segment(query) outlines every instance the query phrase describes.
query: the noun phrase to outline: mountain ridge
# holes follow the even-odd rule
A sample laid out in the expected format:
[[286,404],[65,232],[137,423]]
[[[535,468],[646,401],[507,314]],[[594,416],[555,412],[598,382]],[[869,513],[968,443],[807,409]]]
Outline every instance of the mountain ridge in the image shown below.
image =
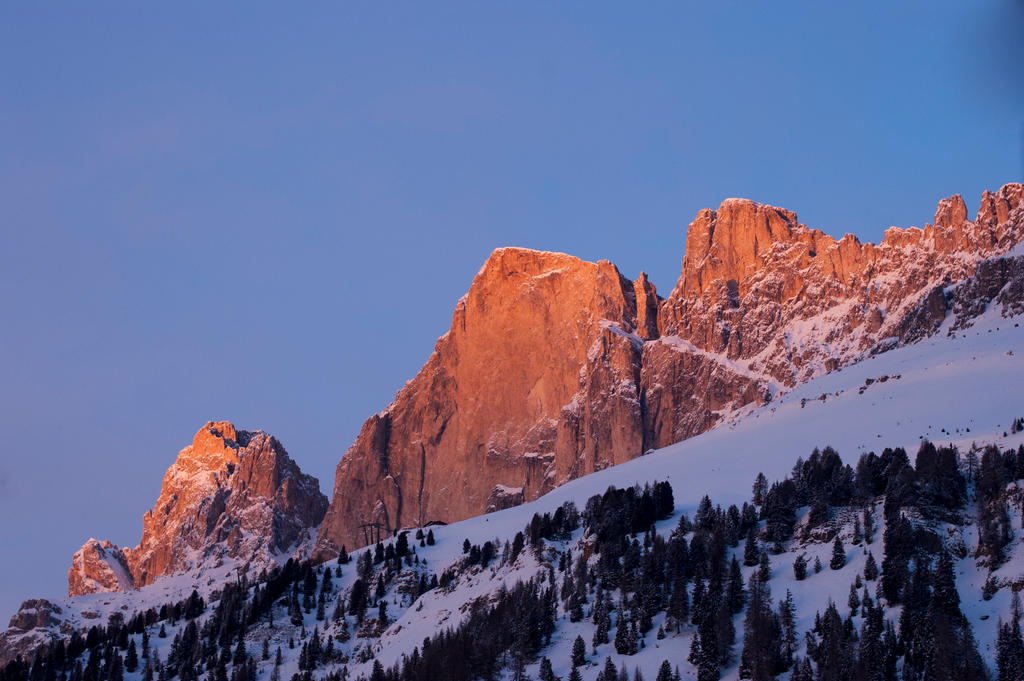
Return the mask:
[[309,534],[321,521],[328,505],[316,479],[302,473],[278,440],[262,431],[238,430],[228,421],[209,422],[197,431],[190,446],[183,448],[165,474],[159,496],[153,508],[143,515],[143,535],[136,548],[120,548],[108,541],[88,540],[74,556],[68,574],[68,595],[127,590],[152,583],[157,577],[221,564],[227,559],[236,559],[256,570],[277,564],[276,556],[308,553]]
[[[316,554],[323,559],[372,540],[373,535],[431,521],[449,522],[534,498],[567,481],[703,432],[744,407],[768,403],[777,393],[874,353],[919,340],[935,332],[954,302],[945,288],[975,276],[980,263],[1006,253],[1024,237],[1024,184],[1008,184],[995,192],[985,191],[975,221],[968,220],[965,201],[958,195],[940,201],[932,225],[888,229],[881,244],[861,243],[850,234],[838,239],[799,223],[794,212],[742,199],[726,199],[717,210],[703,209],[688,227],[681,276],[664,300],[643,274],[631,283],[609,262],[588,263],[568,255],[516,248],[497,248],[483,265],[423,369],[399,391],[393,404],[366,421],[357,439],[338,464],[330,508],[318,536]],[[997,277],[1003,285],[1022,276],[1015,261]]]
[[849,234],[838,240],[798,223],[795,212],[742,199],[726,199],[717,210],[703,209],[688,228],[681,276],[666,299],[643,274],[630,281],[610,261],[587,262],[570,255],[512,247],[496,249],[478,271],[470,290],[456,305],[450,330],[439,338],[425,367],[398,392],[395,403],[370,418],[340,463],[330,503],[270,434],[238,430],[228,421],[206,423],[167,471],[157,504],[145,515],[142,541],[132,550],[90,538],[74,556],[68,573],[69,595],[132,590],[165,576],[217,569],[229,563],[251,575],[291,557],[330,558],[408,527],[454,521],[532,501],[563,484],[686,439],[769,403],[810,379],[939,332],[960,333],[995,303],[1004,317],[1024,311],[1024,254],[1018,246],[1024,233],[1024,184],[1007,184],[997,192],[985,192],[975,220],[970,221],[961,196],[942,200],[926,228],[889,228],[881,244],[862,244]]

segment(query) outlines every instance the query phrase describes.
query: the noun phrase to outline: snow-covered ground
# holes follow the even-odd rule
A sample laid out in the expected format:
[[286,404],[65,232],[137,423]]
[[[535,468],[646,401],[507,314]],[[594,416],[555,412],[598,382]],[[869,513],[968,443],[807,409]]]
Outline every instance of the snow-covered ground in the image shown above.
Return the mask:
[[[668,535],[682,512],[692,514],[705,493],[723,507],[750,499],[753,478],[762,471],[770,482],[785,477],[798,457],[806,457],[815,447],[831,446],[851,465],[863,453],[903,445],[912,457],[923,439],[968,449],[974,444],[996,443],[1004,448],[1024,444],[1024,433],[1009,434],[1011,420],[1024,415],[1024,331],[1018,318],[1006,320],[990,310],[970,328],[950,337],[945,327],[929,340],[876,356],[817,378],[766,405],[692,439],[571,482],[531,503],[433,529],[437,545],[416,548],[421,570],[436,574],[461,558],[463,541],[510,540],[536,513],[551,512],[570,499],[582,510],[587,499],[612,485],[623,487],[666,479],[671,483],[676,505],[674,516],[658,524],[658,532]],[[338,647],[346,652],[365,645],[387,667],[428,637],[461,621],[466,604],[507,584],[548,572],[542,560],[526,550],[515,565],[477,570],[460,576],[455,588],[431,590],[413,604],[392,587],[385,596],[393,623],[379,640],[355,637]],[[830,597],[844,614],[851,581],[862,571],[868,548],[880,564],[882,556],[881,509],[872,545],[856,547],[847,542],[847,567],[838,571],[826,569],[799,582],[793,579],[792,563],[798,552],[806,552],[811,565],[817,555],[827,567],[832,544],[811,544],[771,557],[773,574],[770,585],[776,601],[792,589],[803,634]],[[686,660],[692,630],[658,640],[654,636],[665,615],[660,613],[645,640],[646,647],[633,657],[617,656],[611,643],[603,645],[591,656],[592,621],[572,623],[561,613],[552,645],[541,652],[551,659],[556,674],[567,678],[572,640],[582,634],[594,665],[602,664],[606,655],[653,680],[661,661],[666,658],[688,678],[695,673]],[[110,611],[155,606],[186,597],[193,587],[208,595],[233,574],[232,564],[216,571],[161,579],[152,586],[126,594],[97,594],[59,602],[67,618],[76,625],[105,622]],[[961,598],[987,664],[994,665],[995,621],[1009,611],[1010,589],[1003,589],[990,601],[981,600],[981,587],[988,575],[969,556],[956,564]],[[270,637],[271,652],[280,644],[285,661],[280,674],[287,680],[297,669],[299,642],[290,650],[286,641],[297,633],[281,610],[275,628],[253,627],[249,651],[258,653],[264,638]],[[996,575],[1005,581],[1024,576],[1024,549],[1018,536],[1009,547],[1010,558]],[[343,594],[355,578],[355,560],[334,583]],[[352,678],[369,673],[372,662],[348,663]],[[963,528],[963,539],[970,549],[976,542],[974,525]],[[164,660],[173,629],[167,639],[151,639]],[[307,613],[304,628],[331,626],[329,607],[327,622],[318,622]],[[737,616],[737,659],[742,638],[742,615]],[[570,541],[551,545],[557,551],[580,540],[579,530]],[[583,679],[593,679],[597,666],[583,668]],[[723,673],[725,679],[737,678],[736,664]],[[260,662],[260,674],[269,674],[272,662]],[[841,530],[848,538],[852,524]],[[536,663],[528,671],[535,679]],[[125,676],[137,681],[138,673]]]

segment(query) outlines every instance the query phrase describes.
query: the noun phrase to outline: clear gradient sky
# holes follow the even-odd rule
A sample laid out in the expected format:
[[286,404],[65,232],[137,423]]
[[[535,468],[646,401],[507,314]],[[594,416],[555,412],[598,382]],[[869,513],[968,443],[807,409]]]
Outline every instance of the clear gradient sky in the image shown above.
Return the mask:
[[1024,175],[1024,4],[1019,0],[825,3],[482,3],[463,3],[4,3],[0,10],[0,551],[0,625],[24,597],[62,595],[71,555],[90,535],[134,547],[165,470],[204,422],[216,418],[275,434],[329,495],[335,466],[367,416],[383,408],[424,362],[473,276],[493,248],[510,244],[611,260],[630,278],[645,270],[664,294],[678,277],[686,226],[698,210],[736,195],[791,208],[808,225],[876,241],[888,225],[924,225],[941,197],[960,192],[974,212],[981,192]]

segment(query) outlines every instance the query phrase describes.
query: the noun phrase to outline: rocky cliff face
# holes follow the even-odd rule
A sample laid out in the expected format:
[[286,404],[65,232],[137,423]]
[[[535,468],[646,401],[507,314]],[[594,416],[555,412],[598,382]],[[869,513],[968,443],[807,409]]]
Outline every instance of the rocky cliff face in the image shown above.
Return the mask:
[[197,432],[191,445],[181,450],[174,464],[167,471],[155,507],[144,515],[142,540],[134,550],[90,539],[75,555],[68,575],[70,596],[103,591],[122,591],[152,583],[157,577],[232,560],[256,570],[271,564],[277,556],[288,555],[310,541],[328,506],[315,478],[302,473],[277,439],[261,431],[239,431],[229,422],[209,422]]
[[68,589],[70,596],[93,593],[126,591],[134,587],[134,581],[123,550],[108,541],[99,541],[90,538],[73,556],[72,565],[68,573]]
[[0,667],[19,657],[25,660],[31,660],[37,651],[56,642],[59,638],[58,627],[61,623],[60,616],[63,612],[61,607],[45,599],[30,599],[22,602],[20,609],[9,621],[9,628],[0,633]]
[[[580,408],[579,425],[566,435],[563,412],[588,382],[584,367],[593,367],[623,382],[621,397],[593,407],[614,420],[625,412],[624,422],[634,429],[620,435],[631,456],[641,452],[640,429],[633,426],[638,412],[635,385],[639,354],[637,294],[644,296],[639,322],[645,334],[653,332],[653,288],[645,280],[629,281],[609,262],[589,263],[567,255],[508,248],[495,251],[476,276],[468,294],[457,304],[450,331],[440,339],[423,370],[398,394],[394,405],[367,420],[358,438],[339,465],[334,501],[324,522],[321,539],[328,552],[365,543],[378,531],[436,520],[454,520],[536,496],[553,485],[557,443],[586,435],[587,414]],[[615,366],[605,366],[604,353],[617,355]]]
[[332,502],[320,530],[316,552],[326,558],[345,546],[351,549],[404,526],[459,519],[532,499],[561,483],[703,432],[744,405],[765,403],[782,390],[871,354],[931,335],[951,313],[964,320],[976,313],[963,301],[957,303],[955,290],[976,286],[992,301],[1001,295],[1021,304],[1003,289],[1020,285],[1021,259],[1007,258],[1001,267],[985,261],[1008,252],[1024,234],[1024,184],[985,193],[977,218],[972,222],[959,195],[940,203],[932,226],[889,230],[880,244],[862,244],[850,234],[838,240],[798,223],[793,212],[744,200],[726,199],[717,210],[703,210],[689,226],[680,279],[664,301],[644,275],[630,282],[609,262],[588,263],[566,255],[504,248],[491,255],[456,308],[450,330],[438,342],[427,364],[384,411],[370,418],[338,466]]
[[[945,317],[944,288],[973,276],[982,260],[1005,253],[1022,239],[1021,216],[1012,212],[1024,203],[1024,185],[1012,184],[995,193],[985,192],[976,221],[969,221],[963,199],[958,195],[940,202],[934,222],[923,229],[888,229],[881,244],[862,244],[849,234],[839,240],[797,223],[794,213],[741,200],[726,200],[717,211],[702,210],[688,230],[682,277],[659,312],[659,335],[683,338],[702,350],[721,355],[787,387],[843,365],[872,350],[877,351],[929,335]],[[926,299],[925,318],[911,314]]]

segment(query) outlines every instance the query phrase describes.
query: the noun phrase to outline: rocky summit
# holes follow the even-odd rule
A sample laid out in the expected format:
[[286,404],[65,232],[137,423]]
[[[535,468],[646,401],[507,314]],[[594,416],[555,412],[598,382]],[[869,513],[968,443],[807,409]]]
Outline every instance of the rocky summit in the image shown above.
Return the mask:
[[427,363],[385,410],[369,418],[338,466],[332,501],[318,535],[317,554],[326,558],[406,527],[454,521],[533,499],[567,481],[701,433],[749,405],[759,405],[805,381],[875,354],[932,335],[951,313],[962,327],[994,301],[1005,307],[1019,305],[1019,296],[1006,294],[1024,283],[1024,262],[1010,253],[1024,235],[1024,184],[1010,184],[984,195],[973,222],[960,196],[940,201],[933,223],[922,228],[889,228],[881,244],[861,243],[850,234],[839,240],[799,223],[794,212],[745,200],[727,199],[715,210],[702,210],[688,227],[680,280],[665,300],[643,274],[632,282],[607,261],[591,263],[567,255],[514,248],[497,249],[477,274],[468,293],[456,306],[450,330],[437,343]]
[[277,557],[306,552],[328,505],[316,479],[302,472],[277,439],[261,431],[237,430],[230,422],[209,422],[196,433],[191,445],[184,447],[166,473],[156,505],[143,516],[143,536],[136,548],[120,548],[107,541],[90,540],[74,555],[68,575],[69,595],[125,590],[150,584],[160,576],[236,561],[240,567],[259,570],[275,563]]

